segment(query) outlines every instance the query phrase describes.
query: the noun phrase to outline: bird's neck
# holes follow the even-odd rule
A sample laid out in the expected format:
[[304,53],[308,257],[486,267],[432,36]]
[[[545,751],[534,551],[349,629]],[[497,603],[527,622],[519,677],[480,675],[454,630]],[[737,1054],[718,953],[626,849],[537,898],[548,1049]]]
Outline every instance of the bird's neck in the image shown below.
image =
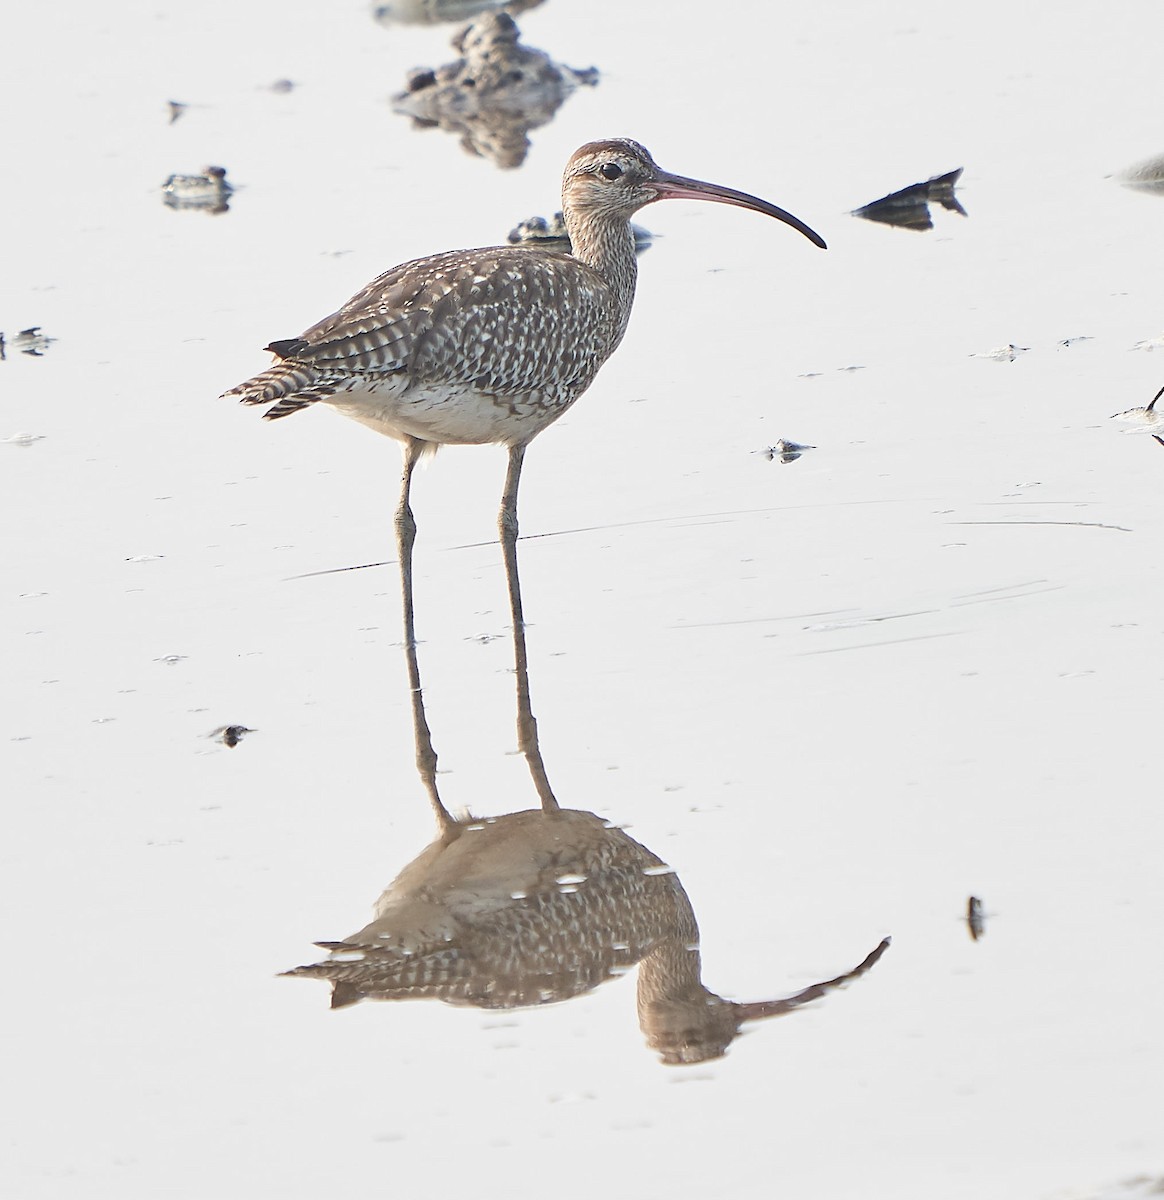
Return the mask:
[[565,221],[571,244],[573,256],[598,272],[611,288],[620,309],[624,330],[633,302],[637,278],[637,266],[634,237],[628,221],[601,222],[588,221],[567,210]]

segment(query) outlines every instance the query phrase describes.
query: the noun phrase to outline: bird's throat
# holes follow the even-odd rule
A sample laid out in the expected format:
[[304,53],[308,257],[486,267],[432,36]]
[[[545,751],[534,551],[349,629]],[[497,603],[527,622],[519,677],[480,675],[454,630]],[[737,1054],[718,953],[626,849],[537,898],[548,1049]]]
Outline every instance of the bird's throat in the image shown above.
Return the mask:
[[622,324],[624,329],[633,303],[637,278],[637,264],[633,232],[628,221],[602,222],[581,218],[576,214],[568,212],[566,216],[567,231],[570,237],[573,256],[592,268],[602,276],[614,293],[623,316]]

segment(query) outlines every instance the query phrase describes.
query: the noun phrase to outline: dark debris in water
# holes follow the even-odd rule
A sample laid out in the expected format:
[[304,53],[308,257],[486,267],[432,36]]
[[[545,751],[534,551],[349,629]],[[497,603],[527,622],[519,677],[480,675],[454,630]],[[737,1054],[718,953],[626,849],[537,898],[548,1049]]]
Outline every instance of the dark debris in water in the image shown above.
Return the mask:
[[502,168],[518,167],[524,160],[529,148],[528,131],[548,123],[569,94],[579,86],[593,86],[599,81],[596,68],[577,70],[554,62],[546,53],[521,45],[518,27],[507,13],[487,13],[454,37],[452,45],[463,57],[442,67],[415,69],[409,76],[407,90],[392,97],[393,110],[411,117],[419,128],[440,128],[460,135],[462,147],[472,155],[489,158]]
[[868,220],[920,231],[932,229],[933,225],[929,206],[932,201],[945,209],[967,217],[967,213],[953,192],[964,168],[957,169],[896,191],[853,211],[852,215]]
[[232,724],[216,728],[209,736],[213,740],[219,741],[229,748],[233,748],[237,746],[244,736],[257,731],[240,724]]
[[761,453],[770,461],[779,461],[784,465],[798,460],[805,451],[816,449],[814,445],[802,444],[785,439],[779,439],[775,444],[764,449]]
[[1021,355],[1030,351],[1030,347],[1022,346],[1012,343],[997,347],[988,351],[973,353],[969,356],[997,362],[1015,362]]
[[973,895],[968,898],[967,906],[966,923],[972,940],[977,941],[985,934],[985,914],[982,902],[978,897]]

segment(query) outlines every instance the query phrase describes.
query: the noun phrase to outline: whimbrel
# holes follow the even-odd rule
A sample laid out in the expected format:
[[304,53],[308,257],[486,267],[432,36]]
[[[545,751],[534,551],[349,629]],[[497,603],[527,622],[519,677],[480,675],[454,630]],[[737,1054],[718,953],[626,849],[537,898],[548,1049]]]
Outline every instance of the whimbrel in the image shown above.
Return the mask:
[[[278,363],[224,394],[251,405],[271,404],[263,417],[277,420],[320,401],[402,443],[404,463],[395,523],[400,570],[405,648],[415,645],[412,563],[416,528],[409,502],[410,481],[418,459],[444,444],[502,444],[508,448],[508,464],[498,519],[514,629],[524,624],[517,572],[517,493],[526,445],[578,400],[623,338],[633,302],[638,269],[630,217],[645,205],[663,199],[702,199],[751,209],[789,224],[823,249],[824,240],[797,218],[778,207],[741,191],[664,172],[638,142],[617,139],[586,144],[572,155],[564,172],[561,201],[572,252],[513,246],[441,253],[392,268],[300,337],[270,343]],[[421,682],[414,657],[407,660],[416,721],[424,721],[416,706]],[[519,744],[530,755],[530,730],[519,728]],[[543,773],[538,790],[544,800],[551,794]]]
[[514,246],[441,253],[397,266],[377,278],[337,311],[297,337],[268,345],[280,362],[224,394],[251,405],[269,404],[266,419],[281,418],[320,401],[404,443],[406,467],[401,509],[406,511],[409,468],[419,456],[443,444],[501,443],[510,449],[511,469],[502,516],[506,525],[513,525],[517,478],[525,445],[577,401],[623,338],[633,302],[637,270],[629,218],[645,205],[666,198],[702,199],[748,208],[784,221],[824,249],[822,238],[786,211],[746,193],[664,172],[641,145],[625,139],[586,144],[571,156],[564,175],[561,199],[573,253]]
[[557,419],[581,396],[624,337],[633,302],[637,271],[630,217],[645,205],[664,199],[701,199],[750,209],[789,224],[821,248],[825,241],[796,217],[767,201],[730,188],[662,171],[645,148],[630,140],[616,139],[585,144],[571,156],[563,175],[562,203],[573,252],[507,246],[436,254],[392,268],[299,337],[273,342],[267,347],[280,361],[224,394],[251,405],[270,405],[263,417],[276,420],[321,402],[403,443],[404,464],[396,524],[402,574],[407,591],[415,526],[409,503],[410,479],[419,457],[443,444],[503,444],[510,455],[498,521],[511,584],[517,534],[516,501],[523,456],[531,439]]

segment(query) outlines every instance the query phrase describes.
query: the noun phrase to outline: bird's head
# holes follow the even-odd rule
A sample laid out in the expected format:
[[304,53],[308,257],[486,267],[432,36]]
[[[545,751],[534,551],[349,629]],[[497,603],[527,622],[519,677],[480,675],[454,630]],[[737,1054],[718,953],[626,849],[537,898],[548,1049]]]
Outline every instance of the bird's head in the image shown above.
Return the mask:
[[707,200],[746,208],[776,218],[791,226],[821,248],[827,248],[824,240],[796,217],[768,202],[737,190],[669,173],[660,168],[642,145],[629,139],[613,139],[586,144],[574,152],[566,167],[563,180],[563,202],[565,210],[583,217],[590,215],[626,220],[645,205],[667,198]]

